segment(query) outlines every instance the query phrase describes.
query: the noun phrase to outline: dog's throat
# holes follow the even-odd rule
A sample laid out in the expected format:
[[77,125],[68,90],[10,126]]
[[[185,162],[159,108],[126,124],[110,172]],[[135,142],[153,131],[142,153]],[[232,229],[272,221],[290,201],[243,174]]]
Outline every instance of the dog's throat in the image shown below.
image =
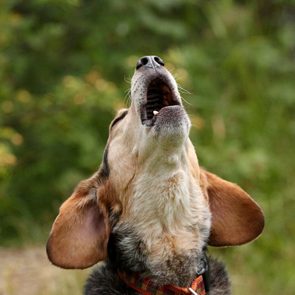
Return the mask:
[[205,272],[207,268],[204,258],[204,253],[202,250],[198,251],[194,249],[177,253],[169,249],[169,244],[167,241],[157,248],[155,253],[150,251],[147,244],[142,241],[141,237],[133,226],[126,223],[116,227],[115,232],[111,234],[108,250],[110,263],[118,270],[129,273],[140,273],[150,278],[156,285],[166,285],[171,284],[183,287],[188,286],[197,275]]

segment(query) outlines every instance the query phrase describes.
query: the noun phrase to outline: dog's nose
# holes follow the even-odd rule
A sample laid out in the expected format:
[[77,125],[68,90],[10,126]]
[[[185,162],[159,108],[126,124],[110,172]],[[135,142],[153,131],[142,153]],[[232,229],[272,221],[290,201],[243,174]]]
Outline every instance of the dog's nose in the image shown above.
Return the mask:
[[142,67],[151,68],[156,68],[164,66],[164,62],[163,61],[160,57],[156,56],[144,56],[139,59],[136,65],[136,68],[137,70]]

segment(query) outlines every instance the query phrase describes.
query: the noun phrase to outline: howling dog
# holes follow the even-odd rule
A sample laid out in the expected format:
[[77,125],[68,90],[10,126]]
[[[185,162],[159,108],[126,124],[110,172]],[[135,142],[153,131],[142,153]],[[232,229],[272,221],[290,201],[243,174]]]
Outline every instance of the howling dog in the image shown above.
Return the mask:
[[195,150],[189,138],[190,120],[183,106],[175,79],[165,67],[162,59],[156,56],[146,56],[139,59],[131,83],[131,104],[129,108],[120,110],[110,125],[109,136],[99,170],[90,178],[80,182],[74,192],[61,206],[59,214],[53,224],[47,244],[47,252],[49,259],[53,264],[63,268],[86,268],[100,262],[87,281],[85,288],[85,295],[113,294],[162,294],[225,295],[230,294],[230,283],[223,264],[206,255],[207,246],[232,246],[247,243],[259,236],[264,226],[264,217],[261,209],[251,197],[238,186],[200,168]]

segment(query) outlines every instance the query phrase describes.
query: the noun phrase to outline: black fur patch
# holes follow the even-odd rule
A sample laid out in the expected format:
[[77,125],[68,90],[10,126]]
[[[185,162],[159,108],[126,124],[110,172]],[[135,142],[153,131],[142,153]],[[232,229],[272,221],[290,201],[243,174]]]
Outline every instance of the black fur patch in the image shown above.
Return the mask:
[[204,268],[204,264],[203,253],[195,251],[191,251],[186,253],[176,253],[169,256],[157,263],[151,262],[145,245],[130,224],[125,223],[117,226],[110,235],[108,246],[109,264],[121,271],[128,272],[139,272],[153,279],[154,283],[159,285],[174,284],[185,287],[189,285],[199,271]]
[[217,260],[212,258],[213,257],[209,257],[209,266],[210,286],[210,290],[209,295],[230,295],[231,293],[231,289],[230,291],[231,285],[224,264]]
[[[116,268],[121,271],[130,272],[146,272],[146,264],[145,266],[146,258],[145,260],[146,255],[144,251],[145,248],[139,237],[137,236],[131,226],[123,225],[112,232],[109,239],[108,248],[109,263]],[[124,243],[125,239],[128,239],[128,246]]]
[[131,289],[120,280],[115,272],[109,265],[103,264],[95,269],[88,279],[85,286],[84,291],[84,295],[135,295],[138,293]]

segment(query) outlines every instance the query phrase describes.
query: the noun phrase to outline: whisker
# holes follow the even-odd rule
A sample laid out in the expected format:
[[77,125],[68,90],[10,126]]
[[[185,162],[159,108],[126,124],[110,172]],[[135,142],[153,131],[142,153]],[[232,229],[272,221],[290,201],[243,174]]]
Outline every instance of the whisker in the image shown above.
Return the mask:
[[124,97],[124,103],[127,105],[130,100],[131,102],[131,89],[129,88],[124,91],[125,92]]
[[181,97],[181,98],[187,105],[192,106],[192,103],[191,103],[182,96]]
[[180,92],[188,94],[192,94],[192,93],[178,84],[178,89],[179,87]]
[[[177,83],[178,88],[180,93],[183,94],[187,94],[191,95],[192,93],[183,87],[182,87],[178,81],[179,79],[179,75],[176,74],[178,73],[173,73],[174,78]],[[191,103],[182,96],[181,95],[182,100],[188,105],[192,105],[192,103]]]
[[[127,106],[128,104],[131,100],[131,89],[129,86],[129,88],[125,90],[124,101],[124,102]],[[128,83],[130,86],[131,82],[131,79],[130,75],[129,77],[124,76],[124,82]]]
[[131,78],[129,77],[124,76],[124,82],[129,83],[127,84],[131,84]]
[[[183,94],[187,94],[191,95],[192,93],[187,90],[186,89],[182,87],[178,84],[178,88],[180,93]],[[186,104],[191,105],[193,104],[191,103],[187,100],[185,99],[183,95],[181,95],[182,100],[183,100]]]

